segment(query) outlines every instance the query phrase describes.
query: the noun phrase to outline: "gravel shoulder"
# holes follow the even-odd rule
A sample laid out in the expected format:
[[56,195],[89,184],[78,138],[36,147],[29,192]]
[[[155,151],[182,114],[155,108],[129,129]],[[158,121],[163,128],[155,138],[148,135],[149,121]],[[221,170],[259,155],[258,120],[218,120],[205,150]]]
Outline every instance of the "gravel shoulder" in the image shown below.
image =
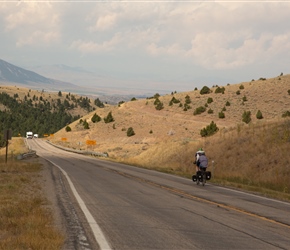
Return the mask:
[[62,249],[63,250],[99,249],[88,224],[72,193],[64,176],[61,172],[60,169],[44,159],[37,156],[32,158],[26,159],[26,160],[31,162],[40,163],[42,167],[39,177],[39,183],[44,196],[48,200],[46,207],[53,215],[55,228],[62,234],[64,235],[65,241],[64,245]]

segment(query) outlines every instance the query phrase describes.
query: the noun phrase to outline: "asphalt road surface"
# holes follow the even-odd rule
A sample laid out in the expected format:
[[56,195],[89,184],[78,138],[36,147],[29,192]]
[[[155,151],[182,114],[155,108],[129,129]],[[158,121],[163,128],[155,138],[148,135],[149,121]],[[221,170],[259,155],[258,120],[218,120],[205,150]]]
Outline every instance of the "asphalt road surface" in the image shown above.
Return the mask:
[[37,151],[37,155],[52,163],[60,171],[69,191],[71,201],[69,211],[76,211],[70,215],[78,218],[81,230],[74,236],[84,243],[74,249],[127,249],[131,250],[144,249],[253,249],[290,249],[290,203],[275,200],[217,186],[208,183],[204,186],[197,185],[188,179],[153,171],[81,155],[61,150],[39,139],[27,140],[31,148]]

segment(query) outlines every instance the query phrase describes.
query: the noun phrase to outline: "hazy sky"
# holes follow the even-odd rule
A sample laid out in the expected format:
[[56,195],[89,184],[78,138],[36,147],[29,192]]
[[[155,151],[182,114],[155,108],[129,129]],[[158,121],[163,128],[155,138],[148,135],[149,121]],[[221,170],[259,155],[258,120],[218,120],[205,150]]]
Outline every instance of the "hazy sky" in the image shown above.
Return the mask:
[[30,69],[36,66],[62,64],[72,67],[77,67],[105,76],[134,81],[136,85],[147,83],[150,88],[168,88],[172,91],[172,85],[177,85],[175,89],[191,90],[195,87],[210,86],[217,84],[237,83],[263,77],[268,78],[290,73],[290,1],[142,1],[0,1],[0,31],[1,37],[0,58],[23,68]]

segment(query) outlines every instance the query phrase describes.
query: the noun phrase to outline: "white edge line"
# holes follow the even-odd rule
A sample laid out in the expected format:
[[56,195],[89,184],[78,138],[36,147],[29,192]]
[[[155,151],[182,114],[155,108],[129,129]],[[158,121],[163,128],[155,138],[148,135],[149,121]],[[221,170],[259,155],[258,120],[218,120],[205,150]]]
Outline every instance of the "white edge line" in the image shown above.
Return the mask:
[[[278,200],[273,198],[265,197],[261,195],[257,194],[252,194],[246,191],[240,190],[236,190],[232,188],[228,187],[224,187],[220,186],[217,184],[211,183],[207,183],[207,185],[216,187],[217,188],[226,190],[232,192],[243,194],[245,195],[259,198],[263,200],[267,200],[272,201],[278,203],[279,203],[290,206],[290,203],[286,201]],[[191,180],[189,181],[192,182],[192,180],[188,178],[180,177],[178,176],[179,178]]]
[[256,197],[261,199],[266,200],[272,201],[278,203],[284,204],[289,206],[290,204],[289,202],[285,202],[283,201],[270,198],[254,194],[249,193],[245,191],[242,191],[229,188],[225,187],[223,187],[216,185],[212,185],[219,188],[220,189],[224,189],[228,191],[244,194],[244,195]]
[[51,161],[47,159],[45,160],[47,160],[57,167],[59,168],[66,178],[74,195],[84,214],[87,220],[87,221],[91,228],[93,232],[95,238],[100,247],[101,250],[111,250],[111,248],[104,235],[101,230],[101,229],[87,208],[84,202],[78,193],[73,184],[70,178],[64,170],[59,166]]

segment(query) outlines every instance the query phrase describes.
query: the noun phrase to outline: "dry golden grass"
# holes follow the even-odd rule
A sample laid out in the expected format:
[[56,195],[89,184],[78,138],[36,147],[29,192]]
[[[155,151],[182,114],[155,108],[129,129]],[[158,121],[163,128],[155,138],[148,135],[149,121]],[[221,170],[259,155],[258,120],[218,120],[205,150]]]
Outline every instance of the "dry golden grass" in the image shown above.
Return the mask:
[[[200,130],[214,121],[220,129],[231,129],[242,123],[242,115],[244,111],[251,111],[253,124],[261,121],[256,118],[256,112],[260,109],[264,117],[263,121],[269,121],[281,118],[283,112],[287,111],[290,103],[290,97],[287,91],[290,89],[290,75],[286,75],[264,81],[260,80],[251,82],[225,86],[225,94],[214,94],[216,88],[212,88],[212,93],[205,95],[200,95],[199,91],[194,91],[174,94],[175,98],[180,100],[184,104],[186,95],[190,96],[192,102],[190,105],[192,108],[185,112],[177,103],[169,107],[169,103],[173,96],[171,94],[159,97],[160,101],[164,103],[164,109],[160,111],[156,110],[154,104],[154,99],[142,99],[135,101],[126,102],[120,106],[108,106],[102,109],[99,108],[95,111],[81,118],[88,121],[90,129],[86,130],[77,121],[69,125],[73,130],[67,134],[64,128],[56,133],[50,140],[57,142],[61,142],[61,138],[67,138],[67,143],[72,147],[86,149],[86,140],[96,140],[97,144],[94,151],[105,151],[109,152],[111,157],[129,158],[133,155],[138,156],[151,147],[153,147],[158,143],[165,141],[175,142],[192,141],[201,141]],[[115,121],[107,124],[102,121],[95,124],[91,122],[91,118],[95,112],[103,118],[110,112],[111,111]],[[193,113],[197,107],[206,105],[208,97],[213,98],[213,102],[207,105],[215,112],[212,114],[205,113],[194,116]],[[228,100],[231,106],[226,106],[225,119],[219,119],[218,114],[225,105]],[[133,127],[135,134],[133,137],[128,137],[126,132],[129,127]],[[242,102],[242,96],[246,96],[248,101]],[[240,90],[240,95],[235,94],[237,90]],[[239,89],[240,85],[244,85],[244,89]]]
[[[285,194],[289,194],[289,187],[284,185],[284,178],[274,174],[279,172],[281,168],[289,168],[289,161],[275,163],[272,159],[277,158],[282,159],[286,153],[287,143],[277,151],[277,146],[283,143],[274,144],[271,140],[276,136],[271,133],[285,121],[281,117],[284,112],[290,110],[290,96],[287,92],[290,88],[290,75],[284,75],[265,80],[258,80],[223,86],[225,90],[224,94],[215,94],[216,86],[211,88],[212,94],[200,95],[200,90],[170,94],[158,98],[164,105],[164,109],[159,111],[155,109],[154,99],[143,99],[126,102],[119,106],[107,105],[83,116],[82,119],[89,123],[90,129],[86,129],[77,121],[69,125],[73,131],[67,133],[64,128],[47,138],[54,143],[77,149],[85,149],[108,153],[111,160],[128,163],[135,165],[183,175],[189,177],[195,171],[192,163],[195,152],[199,147],[204,147],[211,161],[215,162],[215,176],[213,181],[226,184],[235,183],[240,186],[247,184],[278,190]],[[200,130],[209,125],[211,121],[215,122],[220,130],[216,135],[208,138],[201,138]],[[111,111],[115,121],[111,123],[92,123],[91,118],[95,113],[104,118]],[[184,105],[186,96],[191,97],[190,109],[184,111],[178,104],[168,105],[173,96]],[[193,115],[194,110],[200,106],[205,106],[209,97],[214,101],[208,105],[207,110],[211,108],[214,112],[210,115],[206,112],[199,115]],[[250,111],[252,120],[251,125],[243,124],[242,117],[244,111]],[[131,137],[127,136],[126,132],[129,127],[133,127],[135,135]],[[86,140],[96,140],[96,146],[86,146]],[[218,113],[225,107],[225,119],[218,118]],[[255,117],[259,109],[265,119],[260,120]],[[276,180],[277,176],[280,184],[274,185],[271,181]],[[251,160],[261,166],[252,167]],[[242,101],[244,96],[248,101]],[[228,101],[231,106],[225,106]],[[272,134],[270,139],[266,135]],[[241,95],[236,95],[239,90]],[[243,85],[243,90],[239,87]]]
[[[6,250],[25,249],[61,249],[64,242],[64,237],[61,232],[57,231],[54,226],[54,219],[50,211],[46,208],[47,200],[43,195],[39,181],[39,174],[41,167],[39,164],[31,163],[24,161],[18,161],[11,159],[10,154],[7,163],[5,163],[3,151],[1,149],[0,160],[0,198],[1,202],[0,211],[0,249]],[[14,138],[10,143],[10,147],[16,154],[26,152],[25,146],[23,142],[23,138]]]
[[[8,156],[9,158],[13,158],[17,155],[23,153],[27,151],[27,148],[22,137],[15,137],[11,139],[13,140],[9,140],[8,143]],[[6,147],[2,147],[4,148],[0,148],[0,155],[2,155],[2,156],[6,154]]]
[[290,192],[290,157],[289,153],[290,135],[290,123],[289,119],[286,119],[269,123],[263,123],[247,126],[239,127],[229,132],[221,132],[216,137],[209,141],[206,147],[212,160],[213,158],[216,166],[215,171],[215,176],[225,181],[230,181],[245,185],[259,187],[264,189],[275,190],[281,192],[281,197],[290,199],[289,190]]
[[[200,95],[199,90],[182,93],[169,94],[159,97],[165,108],[159,111],[154,108],[154,99],[143,99],[127,102],[119,106],[109,106],[99,109],[81,118],[88,121],[90,129],[85,130],[78,120],[70,125],[73,131],[67,132],[63,129],[57,132],[54,136],[49,138],[52,142],[76,149],[86,149],[109,153],[110,159],[148,168],[153,168],[189,177],[195,171],[192,163],[194,154],[199,147],[203,147],[209,156],[211,165],[213,159],[215,167],[213,181],[228,185],[232,183],[238,187],[260,187],[263,193],[267,192],[261,188],[276,190],[282,193],[283,198],[289,194],[289,186],[287,182],[289,175],[280,174],[280,169],[289,169],[290,160],[280,161],[285,157],[288,144],[284,144],[280,141],[277,145],[273,143],[275,136],[271,133],[279,128],[283,131],[282,124],[286,120],[281,118],[283,113],[290,110],[290,96],[287,92],[290,88],[290,74],[265,80],[259,80],[224,86],[225,94],[214,94],[216,87],[211,88],[212,93],[205,95]],[[214,137],[200,138],[200,130],[210,124],[211,120],[215,122],[220,130]],[[192,108],[185,111],[176,104],[169,107],[169,103],[173,96],[184,104],[186,95],[190,96]],[[102,121],[94,124],[90,120],[95,112],[103,118],[111,111],[115,121],[107,124]],[[207,111],[210,107],[214,111],[213,115],[206,113],[194,116],[193,112],[197,107],[206,105],[209,96],[214,100],[208,106]],[[241,121],[244,111],[250,111],[252,120],[250,126]],[[135,134],[132,138],[127,136],[126,132],[129,127],[133,127]],[[96,140],[97,145],[93,148],[86,145],[86,140]],[[225,119],[218,118],[218,113],[225,107]],[[261,121],[256,118],[256,114],[259,109],[264,117]],[[67,138],[66,144],[60,138]],[[248,101],[241,100],[245,96]],[[230,106],[225,105],[228,100]],[[245,87],[240,89],[241,84]],[[241,94],[237,95],[238,90]]]

